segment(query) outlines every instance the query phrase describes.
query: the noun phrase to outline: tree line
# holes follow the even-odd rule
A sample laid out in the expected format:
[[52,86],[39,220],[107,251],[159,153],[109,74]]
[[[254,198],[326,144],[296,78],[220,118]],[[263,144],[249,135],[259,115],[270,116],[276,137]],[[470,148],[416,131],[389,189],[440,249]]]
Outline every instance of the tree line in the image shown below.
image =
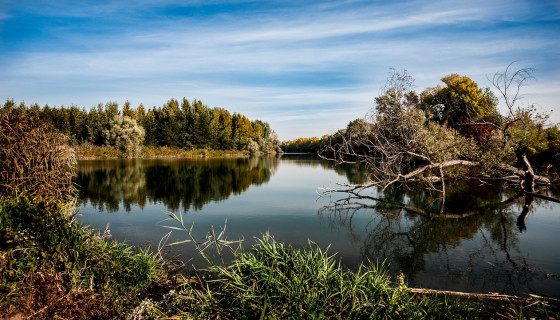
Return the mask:
[[321,138],[315,137],[307,138],[303,137],[288,141],[284,141],[281,146],[282,150],[286,152],[297,153],[317,153],[324,142],[328,140],[329,136],[330,135],[326,135]]
[[115,102],[100,104],[88,110],[76,106],[64,107],[51,107],[47,105],[41,107],[36,103],[28,106],[23,103],[16,105],[12,99],[5,102],[4,109],[13,108],[24,111],[39,120],[50,124],[61,133],[69,137],[71,143],[76,145],[87,144],[98,146],[112,146],[133,151],[134,147],[130,143],[150,147],[166,147],[179,148],[187,150],[198,149],[221,150],[244,150],[269,153],[281,151],[276,133],[271,129],[269,124],[260,120],[252,120],[238,113],[231,114],[228,110],[217,107],[211,108],[197,100],[189,101],[184,97],[181,102],[175,99],[170,99],[161,107],[146,108],[141,104],[134,109],[127,100],[121,107]]

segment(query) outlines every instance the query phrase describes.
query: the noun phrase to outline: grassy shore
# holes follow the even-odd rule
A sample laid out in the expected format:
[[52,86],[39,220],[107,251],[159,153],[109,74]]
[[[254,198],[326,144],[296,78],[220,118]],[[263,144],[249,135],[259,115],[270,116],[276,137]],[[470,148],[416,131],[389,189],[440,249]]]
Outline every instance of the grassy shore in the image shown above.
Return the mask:
[[[165,147],[143,147],[141,153],[133,156],[139,158],[189,158],[218,157],[234,157],[247,156],[251,153],[247,151],[231,150],[208,150],[204,149],[192,150],[187,150],[179,148]],[[89,144],[82,144],[74,147],[77,159],[81,160],[96,159],[107,159],[128,158],[132,156],[116,148],[105,146],[96,146]]]
[[0,318],[12,318],[59,319],[76,318],[119,319],[173,318],[202,319],[430,319],[523,318],[530,315],[539,318],[554,316],[541,306],[526,307],[505,303],[488,310],[475,301],[448,299],[436,296],[415,294],[409,291],[403,276],[391,277],[384,265],[368,264],[355,271],[346,270],[335,257],[310,242],[308,249],[295,249],[266,234],[247,252],[241,247],[233,250],[235,258],[231,265],[215,264],[203,271],[179,271],[172,264],[146,248],[135,248],[111,240],[106,233],[94,232],[77,224],[57,204],[45,205],[21,199],[6,202],[0,206]]
[[135,249],[127,245],[110,240],[104,236],[80,226],[76,223],[56,204],[37,204],[24,199],[10,201],[0,206],[0,318],[18,315],[39,319],[58,318],[125,318],[128,310],[133,309],[142,299],[159,290],[167,290],[167,272],[162,261],[147,249]]

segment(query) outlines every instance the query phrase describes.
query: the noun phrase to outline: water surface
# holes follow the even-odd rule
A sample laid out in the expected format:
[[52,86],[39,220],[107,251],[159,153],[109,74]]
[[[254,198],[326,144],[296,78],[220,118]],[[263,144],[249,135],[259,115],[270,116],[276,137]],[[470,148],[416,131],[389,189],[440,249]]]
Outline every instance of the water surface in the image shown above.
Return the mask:
[[[213,225],[218,231],[225,226],[227,239],[243,239],[246,247],[257,237],[266,232],[297,247],[306,246],[309,240],[337,255],[347,267],[354,268],[366,261],[387,261],[394,273],[402,271],[411,286],[470,292],[492,292],[526,295],[530,293],[560,297],[560,205],[479,183],[450,185],[443,209],[440,195],[418,186],[381,191],[373,190],[362,192],[360,197],[343,194],[317,197],[321,187],[338,187],[335,183],[364,183],[367,175],[357,166],[337,166],[311,155],[284,155],[269,157],[214,159],[141,159],[80,161],[77,181],[80,191],[79,221],[101,231],[108,229],[114,239],[157,250],[161,239],[170,231],[165,225],[178,226],[166,219],[165,211],[182,215],[187,226],[194,224],[193,236],[201,241]],[[194,266],[205,266],[192,243],[165,249],[166,256],[176,255]],[[174,230],[167,243],[186,239],[185,233]]]

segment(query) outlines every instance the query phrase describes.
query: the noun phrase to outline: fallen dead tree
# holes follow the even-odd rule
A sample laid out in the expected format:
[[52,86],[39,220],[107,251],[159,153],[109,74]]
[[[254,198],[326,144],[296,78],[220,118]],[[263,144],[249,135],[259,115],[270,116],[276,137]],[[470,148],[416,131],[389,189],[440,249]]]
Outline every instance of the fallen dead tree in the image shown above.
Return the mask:
[[[453,75],[443,78],[448,87],[428,88],[419,95],[410,89],[413,81],[409,75],[394,72],[381,96],[376,98],[376,107],[365,119],[351,122],[345,130],[341,130],[322,146],[319,154],[322,158],[333,160],[337,163],[364,163],[372,182],[359,185],[345,185],[346,191],[357,192],[376,186],[384,189],[396,183],[404,183],[420,180],[426,182],[429,188],[440,191],[445,198],[446,179],[497,179],[514,184],[519,190],[533,195],[538,188],[551,186],[550,179],[537,173],[531,164],[525,152],[528,126],[535,124],[527,111],[515,108],[520,86],[531,76],[531,70],[523,70],[509,77],[507,72],[495,77],[494,84],[503,95],[508,111],[507,115],[500,115],[497,111],[497,98],[487,89],[483,92],[470,78]],[[517,85],[512,98],[510,87]],[[474,168],[477,174],[470,175]]]

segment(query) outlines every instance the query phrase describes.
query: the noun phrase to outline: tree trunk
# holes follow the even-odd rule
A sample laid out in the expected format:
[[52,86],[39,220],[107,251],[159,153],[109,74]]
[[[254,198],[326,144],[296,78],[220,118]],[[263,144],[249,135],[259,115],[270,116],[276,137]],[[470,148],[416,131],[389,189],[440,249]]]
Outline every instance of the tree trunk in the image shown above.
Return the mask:
[[[543,176],[536,175],[533,169],[525,155],[523,155],[523,160],[527,169],[526,171],[521,170],[510,165],[503,164],[498,166],[500,169],[510,172],[522,179],[522,184],[521,186],[523,190],[530,193],[534,193],[535,189],[535,183],[538,183],[546,185],[550,185],[550,180]],[[477,161],[459,160],[451,160],[440,163],[429,164],[414,170],[404,175],[400,175],[396,178],[388,183],[386,184],[389,185],[398,181],[404,181],[409,180],[428,170],[439,168],[440,171],[444,168],[455,166],[480,167],[481,163]]]
[[523,190],[528,192],[533,193],[535,189],[535,174],[533,169],[529,161],[526,156],[526,154],[523,154],[522,158],[526,168],[524,179],[522,182],[522,188]]
[[517,220],[517,225],[520,232],[522,232],[526,230],[526,222],[528,215],[531,211],[533,206],[534,201],[534,197],[530,194],[526,194],[523,209],[520,215]]

